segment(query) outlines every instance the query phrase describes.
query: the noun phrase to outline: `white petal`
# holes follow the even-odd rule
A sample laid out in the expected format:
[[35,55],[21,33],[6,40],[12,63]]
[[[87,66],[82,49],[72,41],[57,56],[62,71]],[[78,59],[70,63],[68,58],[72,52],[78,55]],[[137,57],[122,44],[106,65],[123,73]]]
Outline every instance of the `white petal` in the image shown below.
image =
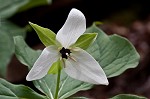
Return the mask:
[[48,46],[50,47],[46,47],[41,54],[34,64],[32,68],[28,74],[26,78],[26,80],[30,81],[33,80],[40,79],[46,75],[52,64],[58,60],[59,56],[59,54],[56,46]]
[[56,36],[56,39],[61,43],[63,47],[67,48],[68,47],[77,41],[78,38],[85,32],[86,28],[86,21],[84,16],[82,12],[76,9],[72,9],[70,12],[66,21],[62,28],[59,30]]
[[108,81],[106,76],[104,72],[96,60],[89,54],[85,51],[81,49],[79,50],[81,51],[72,52],[71,56],[72,58],[72,59],[70,58],[65,61],[65,72],[71,77],[75,79],[82,80],[80,81],[88,82],[94,84],[101,84],[108,85]]

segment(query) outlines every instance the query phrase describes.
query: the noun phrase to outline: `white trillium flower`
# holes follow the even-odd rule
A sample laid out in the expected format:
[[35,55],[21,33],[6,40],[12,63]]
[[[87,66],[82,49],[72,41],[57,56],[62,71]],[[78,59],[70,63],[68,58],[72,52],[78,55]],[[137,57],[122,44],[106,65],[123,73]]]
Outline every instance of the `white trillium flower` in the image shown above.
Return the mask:
[[47,74],[53,63],[57,62],[59,59],[64,61],[64,71],[71,77],[78,80],[94,84],[101,84],[108,85],[108,81],[106,76],[104,72],[98,62],[88,53],[84,50],[78,47],[70,47],[71,45],[75,43],[80,36],[85,32],[86,28],[86,21],[84,16],[82,12],[76,9],[72,9],[70,12],[66,21],[62,28],[59,30],[56,36],[56,40],[63,46],[61,48],[55,45],[51,45],[47,47],[43,50],[41,54],[34,64],[34,65],[28,74],[26,78],[26,80],[30,81],[40,79],[44,77]]

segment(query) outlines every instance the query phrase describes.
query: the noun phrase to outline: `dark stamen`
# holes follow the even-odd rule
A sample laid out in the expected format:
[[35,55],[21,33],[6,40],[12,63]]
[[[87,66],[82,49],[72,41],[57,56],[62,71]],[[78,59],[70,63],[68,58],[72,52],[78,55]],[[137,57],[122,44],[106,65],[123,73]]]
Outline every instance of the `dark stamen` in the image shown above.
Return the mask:
[[69,49],[65,49],[64,47],[59,51],[61,54],[62,58],[64,58],[68,59],[67,53],[69,56],[71,52]]

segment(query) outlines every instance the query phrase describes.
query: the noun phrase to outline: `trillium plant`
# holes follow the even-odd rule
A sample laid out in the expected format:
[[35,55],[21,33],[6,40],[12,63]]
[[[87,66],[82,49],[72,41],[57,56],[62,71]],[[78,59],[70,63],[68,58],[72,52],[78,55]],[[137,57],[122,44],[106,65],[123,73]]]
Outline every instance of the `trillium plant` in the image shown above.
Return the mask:
[[[34,50],[29,47],[21,36],[15,36],[14,38],[15,50],[15,54],[19,61],[25,65],[29,67],[29,72],[26,77],[26,81],[32,81],[34,85],[37,89],[43,93],[42,95],[34,91],[30,88],[26,86],[22,85],[18,85],[18,86],[11,84],[4,80],[0,80],[0,99],[6,99],[3,94],[1,97],[1,92],[6,93],[6,96],[12,96],[11,99],[20,99],[20,97],[24,99],[89,99],[84,97],[71,97],[76,93],[82,90],[86,90],[90,89],[95,85],[108,85],[109,83],[107,78],[115,77],[123,73],[126,69],[130,68],[134,68],[138,65],[140,57],[134,47],[127,39],[117,35],[112,35],[108,36],[97,26],[98,22],[93,23],[92,27],[86,28],[86,21],[85,17],[82,12],[74,8],[70,12],[68,16],[66,21],[62,27],[56,34],[52,31],[50,29],[44,28],[36,24],[29,22],[32,28],[35,30],[41,41],[45,46],[44,51],[38,50]],[[136,99],[147,99],[144,97],[127,94],[122,94],[116,96],[110,99],[120,99],[124,98],[129,99],[133,98]],[[1,89],[6,89],[2,92]]]
[[[53,44],[48,46],[44,49],[39,57],[34,64],[32,68],[28,74],[26,78],[28,81],[40,79],[46,75],[51,68],[52,66],[55,62],[59,62],[60,67],[57,67],[58,69],[63,68],[66,73],[71,77],[75,79],[94,84],[101,84],[108,85],[108,81],[106,76],[103,70],[99,64],[91,55],[81,48],[75,45],[79,45],[75,43],[80,43],[82,42],[77,42],[78,38],[82,36],[86,29],[86,21],[84,16],[82,12],[76,9],[72,9],[70,12],[66,21],[62,28],[57,33],[54,45]],[[58,71],[58,75],[59,73],[61,71]],[[30,23],[31,25],[32,27],[32,23]],[[93,41],[94,37],[91,41]],[[90,42],[85,42],[88,43]]]
[[[81,45],[83,42],[77,40],[82,36],[86,29],[86,21],[85,17],[82,12],[76,9],[72,9],[70,12],[66,21],[62,28],[59,30],[53,43],[54,44],[48,44],[34,64],[32,68],[28,74],[26,78],[26,80],[30,81],[40,79],[44,77],[49,71],[50,70],[51,72],[51,68],[55,62],[55,64],[59,65],[56,67],[58,71],[57,86],[57,87],[56,89],[58,89],[59,88],[61,69],[62,67],[66,73],[71,77],[75,79],[79,80],[93,84],[101,84],[108,85],[108,81],[106,76],[103,70],[97,61],[87,52],[78,46],[79,43]],[[97,34],[95,34],[95,37],[88,42],[84,42],[86,43],[92,43],[96,37]],[[31,26],[35,27],[34,26],[34,24],[30,22]],[[56,99],[57,99],[57,90],[56,90]],[[85,46],[86,46],[90,44],[85,44]]]

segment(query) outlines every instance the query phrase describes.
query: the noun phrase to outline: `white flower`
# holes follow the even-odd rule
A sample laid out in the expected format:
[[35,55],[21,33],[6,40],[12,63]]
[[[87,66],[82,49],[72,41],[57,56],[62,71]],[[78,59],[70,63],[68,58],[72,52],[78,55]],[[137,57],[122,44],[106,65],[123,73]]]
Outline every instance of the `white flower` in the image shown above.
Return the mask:
[[98,62],[89,54],[84,50],[80,48],[76,47],[73,48],[71,47],[70,46],[75,43],[80,36],[85,32],[86,28],[86,21],[84,16],[83,13],[76,9],[72,9],[70,12],[66,21],[62,28],[59,30],[56,36],[56,40],[63,46],[61,48],[54,45],[49,46],[45,48],[39,57],[34,64],[34,65],[28,74],[26,78],[28,81],[40,79],[46,75],[53,63],[60,59],[61,60],[63,60],[64,64],[64,71],[71,77],[82,81],[87,82],[94,84],[101,84],[108,85],[108,81],[106,76],[104,72]]

